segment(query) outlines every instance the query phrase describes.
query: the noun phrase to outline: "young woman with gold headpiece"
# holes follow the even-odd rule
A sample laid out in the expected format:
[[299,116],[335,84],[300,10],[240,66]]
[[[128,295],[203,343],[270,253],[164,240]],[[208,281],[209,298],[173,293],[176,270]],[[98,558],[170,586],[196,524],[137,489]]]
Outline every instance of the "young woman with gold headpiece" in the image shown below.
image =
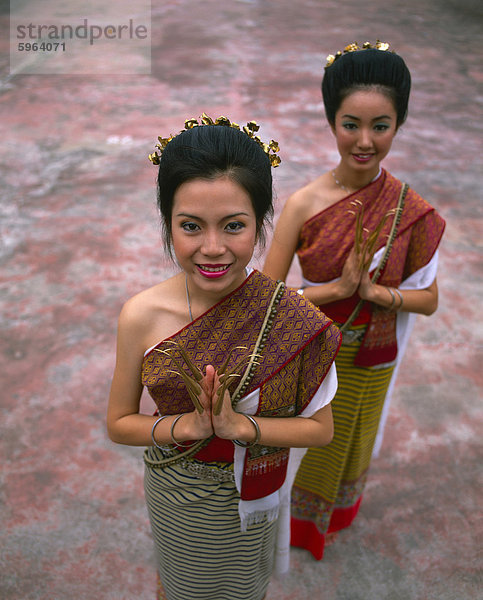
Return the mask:
[[[200,122],[189,119],[180,135],[159,139],[158,150],[149,157],[158,167],[158,200],[168,251],[174,254],[180,269],[179,273],[131,298],[124,306],[119,321],[117,360],[110,393],[107,421],[109,436],[117,443],[148,446],[145,455],[145,493],[156,549],[160,582],[158,597],[173,600],[263,600],[274,566],[279,571],[287,570],[290,486],[306,445],[323,446],[332,438],[331,400],[337,385],[333,361],[340,344],[340,332],[318,309],[295,292],[248,267],[257,241],[263,237],[264,223],[272,211],[272,166],[278,165],[276,142],[265,145],[254,133],[259,127],[252,121],[243,129],[222,116],[214,121],[204,114]],[[158,408],[155,416],[139,414],[140,396],[145,385]]]
[[334,538],[335,532],[351,524],[359,508],[371,458],[380,445],[392,384],[416,313],[430,315],[436,310],[438,301],[436,274],[439,244],[444,230],[444,221],[430,205],[381,166],[401,125],[406,119],[411,80],[409,71],[403,59],[391,50],[388,44],[379,42],[361,47],[352,44],[336,55],[329,55],[322,83],[322,91],[326,115],[340,155],[338,164],[292,195],[287,201],[278,221],[263,272],[274,278],[285,279],[294,256],[298,255],[303,277],[302,293],[340,326],[343,332],[342,348],[336,361],[339,383],[338,392],[332,404],[335,430],[333,441],[325,448],[310,449],[303,459],[292,492],[292,544],[306,548],[318,559],[322,559],[325,542]]

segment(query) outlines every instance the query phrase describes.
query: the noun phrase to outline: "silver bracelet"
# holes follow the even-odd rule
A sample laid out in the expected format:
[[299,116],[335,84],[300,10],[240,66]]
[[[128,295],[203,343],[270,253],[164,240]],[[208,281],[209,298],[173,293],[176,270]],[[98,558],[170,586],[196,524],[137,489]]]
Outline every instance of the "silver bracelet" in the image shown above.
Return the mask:
[[172,443],[179,447],[188,448],[192,446],[197,442],[195,441],[190,444],[184,444],[176,440],[174,436],[174,428],[179,419],[183,416],[184,416],[185,413],[180,413],[182,414],[177,415],[173,421],[171,427],[170,431]]
[[157,443],[154,437],[154,432],[156,427],[162,420],[166,419],[166,418],[171,415],[165,415],[160,417],[154,422],[151,433],[151,438],[154,446],[161,450],[166,450],[167,448],[166,446],[162,446]]
[[305,294],[304,293],[305,288],[300,288],[297,290],[297,294],[301,295]]
[[400,303],[396,310],[398,310],[398,311],[402,308],[403,304],[403,298],[401,292],[396,288],[394,288],[394,293],[395,291],[398,295],[400,300]]
[[255,439],[251,442],[244,442],[233,438],[233,443],[241,447],[248,448],[253,446],[259,443],[261,435],[261,431],[257,422],[251,415],[244,414],[245,417],[251,421],[255,428],[256,432]]
[[392,299],[392,301],[390,305],[387,309],[389,311],[391,311],[394,307],[396,300],[395,294],[394,293],[391,287],[386,287],[390,294]]

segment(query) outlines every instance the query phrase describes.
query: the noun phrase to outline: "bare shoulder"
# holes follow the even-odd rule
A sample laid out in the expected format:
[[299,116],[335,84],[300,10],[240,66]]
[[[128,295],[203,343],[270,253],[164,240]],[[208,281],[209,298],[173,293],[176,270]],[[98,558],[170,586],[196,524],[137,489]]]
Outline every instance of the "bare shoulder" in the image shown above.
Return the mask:
[[179,274],[172,277],[133,296],[124,305],[119,316],[119,329],[132,334],[141,341],[143,346],[148,347],[171,335],[185,325],[184,289],[181,284]]
[[332,183],[329,173],[325,173],[292,194],[287,201],[286,208],[295,218],[304,222],[316,214],[334,203],[335,200],[332,193]]
[[169,279],[142,291],[130,298],[123,306],[121,313],[121,317],[127,321],[139,325],[144,321],[149,318],[154,310],[162,309],[163,304],[163,300],[166,296],[167,286]]

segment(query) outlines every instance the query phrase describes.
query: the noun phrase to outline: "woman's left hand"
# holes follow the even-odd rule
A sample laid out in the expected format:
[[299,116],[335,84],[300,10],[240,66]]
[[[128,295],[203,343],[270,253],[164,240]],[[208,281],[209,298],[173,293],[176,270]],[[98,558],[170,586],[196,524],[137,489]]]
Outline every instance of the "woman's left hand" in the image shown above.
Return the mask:
[[[216,370],[209,364],[206,368],[206,376],[211,379],[212,377],[213,389],[211,399],[211,415],[213,431],[219,437],[223,439],[237,439],[245,425],[246,418],[241,414],[233,410],[230,394],[226,388],[224,389]],[[224,390],[223,396],[220,400],[220,393]]]
[[361,276],[360,283],[358,289],[358,293],[361,299],[371,301],[374,296],[374,285],[371,281],[368,270],[363,270]]

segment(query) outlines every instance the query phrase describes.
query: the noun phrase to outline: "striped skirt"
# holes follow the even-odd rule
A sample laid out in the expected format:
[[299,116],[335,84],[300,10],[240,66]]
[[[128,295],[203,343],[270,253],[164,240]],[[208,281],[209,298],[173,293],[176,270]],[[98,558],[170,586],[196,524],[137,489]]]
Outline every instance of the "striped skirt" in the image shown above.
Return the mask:
[[[232,481],[219,482],[196,478],[178,464],[162,468],[145,467],[145,495],[155,544],[160,582],[158,599],[177,600],[263,600],[272,572],[274,556],[276,520],[270,523],[264,522],[250,526],[246,532],[241,532],[238,511],[239,495]],[[157,448],[150,448],[147,454],[156,459]]]
[[383,405],[394,367],[377,368],[355,367],[353,363],[360,344],[342,345],[335,362],[338,376],[338,391],[332,402],[334,424],[334,437],[331,443],[323,448],[312,448],[308,450],[297,473],[292,492],[291,544],[311,551],[316,559],[322,559],[325,540],[324,534],[334,532],[349,526],[356,515],[361,501]]

